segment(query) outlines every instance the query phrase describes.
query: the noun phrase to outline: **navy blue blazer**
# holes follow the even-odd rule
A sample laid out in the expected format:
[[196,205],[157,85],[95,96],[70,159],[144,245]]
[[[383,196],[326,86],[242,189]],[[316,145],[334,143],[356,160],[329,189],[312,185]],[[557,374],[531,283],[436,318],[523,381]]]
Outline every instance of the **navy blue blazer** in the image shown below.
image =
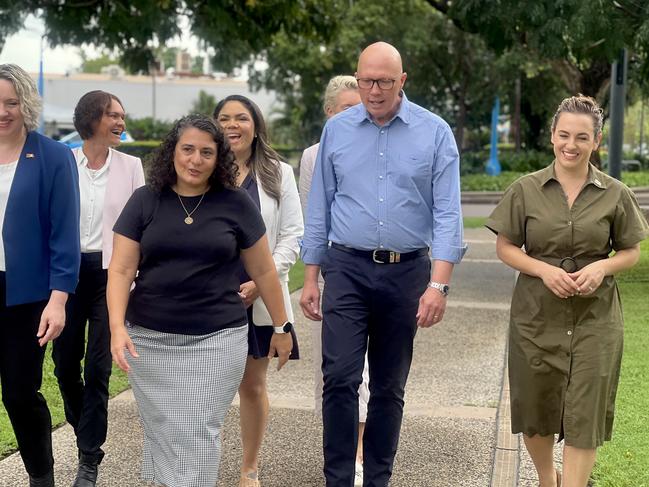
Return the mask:
[[6,305],[10,306],[40,301],[49,299],[51,289],[73,293],[77,285],[80,265],[79,200],[78,172],[74,158],[69,148],[36,132],[29,132],[19,159],[9,195],[3,224],[2,235],[5,253],[6,279]]

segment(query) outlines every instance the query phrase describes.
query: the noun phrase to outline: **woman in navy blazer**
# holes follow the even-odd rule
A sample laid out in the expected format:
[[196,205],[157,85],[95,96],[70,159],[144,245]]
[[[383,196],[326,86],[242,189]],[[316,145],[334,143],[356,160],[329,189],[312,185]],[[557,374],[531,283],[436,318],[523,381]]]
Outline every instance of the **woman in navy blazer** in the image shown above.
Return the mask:
[[42,380],[42,367],[46,343],[60,335],[65,323],[65,305],[69,293],[74,292],[78,280],[79,262],[79,196],[76,166],[70,149],[33,131],[38,126],[41,104],[34,81],[22,68],[11,64],[1,64],[0,69],[0,372],[3,403],[11,420],[18,445],[32,487],[54,486],[50,414],[45,400],[39,391]]
[[105,453],[101,448],[107,437],[109,384],[111,369],[110,336],[106,299],[107,269],[112,253],[113,227],[126,202],[137,188],[144,185],[144,174],[140,159],[113,149],[120,144],[120,137],[125,128],[125,114],[122,102],[114,95],[98,89],[82,95],[75,108],[74,125],[84,141],[83,146],[73,150],[79,178],[81,217],[79,221],[80,230],[81,258],[80,276],[76,292],[66,303],[67,318],[64,330],[54,343],[53,352],[55,371],[65,408],[66,419],[73,427],[76,435],[79,461],[78,472],[72,487],[92,487],[96,485],[99,465]]

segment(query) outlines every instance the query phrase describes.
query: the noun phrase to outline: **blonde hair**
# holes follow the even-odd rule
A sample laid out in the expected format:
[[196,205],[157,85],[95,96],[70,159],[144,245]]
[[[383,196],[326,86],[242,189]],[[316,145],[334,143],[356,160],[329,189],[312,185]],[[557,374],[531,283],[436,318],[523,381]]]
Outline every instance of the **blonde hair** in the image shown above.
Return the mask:
[[551,127],[551,131],[554,132],[556,128],[559,117],[563,112],[567,113],[584,114],[589,115],[593,119],[594,135],[597,136],[601,133],[603,126],[603,111],[595,99],[591,97],[580,94],[566,98],[560,103],[553,117]]
[[358,85],[356,80],[353,76],[345,75],[338,75],[330,80],[325,91],[324,98],[323,109],[326,115],[328,109],[333,109],[336,104],[336,99],[341,92],[347,90],[358,90]]
[[0,64],[0,79],[4,79],[12,83],[19,100],[21,113],[24,119],[24,125],[28,131],[36,130],[40,123],[40,115],[42,107],[42,102],[35,82],[27,72],[17,65],[13,64]]

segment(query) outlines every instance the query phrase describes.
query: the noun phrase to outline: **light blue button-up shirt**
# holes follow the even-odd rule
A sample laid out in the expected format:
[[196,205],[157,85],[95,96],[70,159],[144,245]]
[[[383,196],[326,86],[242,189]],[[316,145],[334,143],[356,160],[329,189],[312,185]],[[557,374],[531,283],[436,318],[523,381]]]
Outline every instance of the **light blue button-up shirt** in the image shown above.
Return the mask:
[[403,252],[429,247],[433,259],[459,263],[467,249],[463,241],[459,172],[459,156],[452,132],[446,121],[410,101],[403,93],[399,111],[391,121],[381,127],[375,124],[363,104],[358,104],[331,118],[324,129],[316,162],[308,204],[306,224],[301,253],[302,260],[307,264],[319,265],[330,241],[353,248],[367,250],[382,249]]

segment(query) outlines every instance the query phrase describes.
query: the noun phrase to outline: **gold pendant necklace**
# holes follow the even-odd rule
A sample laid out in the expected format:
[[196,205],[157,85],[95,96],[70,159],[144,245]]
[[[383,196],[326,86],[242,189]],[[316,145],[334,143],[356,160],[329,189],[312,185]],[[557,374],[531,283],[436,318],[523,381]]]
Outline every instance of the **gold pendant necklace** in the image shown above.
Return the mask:
[[186,214],[186,218],[184,219],[184,223],[188,225],[191,225],[194,221],[191,215],[195,212],[202,202],[206,192],[204,192],[201,196],[200,200],[199,201],[191,212],[188,212],[179,194],[177,193],[178,198],[183,209]]

